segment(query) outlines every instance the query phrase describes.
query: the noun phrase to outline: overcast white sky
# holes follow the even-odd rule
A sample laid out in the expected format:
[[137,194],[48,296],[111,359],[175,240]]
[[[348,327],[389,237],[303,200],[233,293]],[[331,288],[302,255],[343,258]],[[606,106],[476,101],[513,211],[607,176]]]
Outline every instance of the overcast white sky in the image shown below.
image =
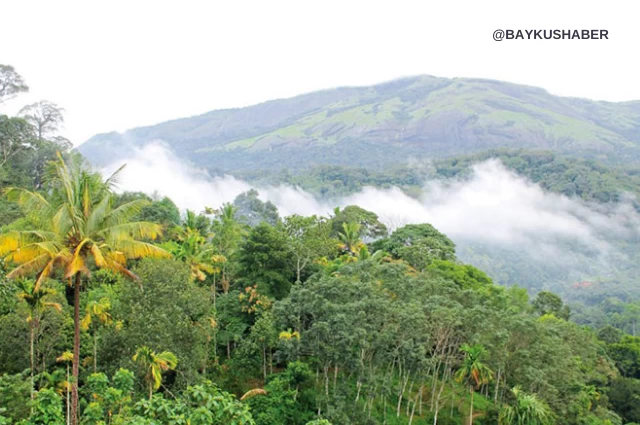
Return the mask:
[[[65,134],[77,145],[97,133],[141,126],[221,108],[238,107],[335,86],[366,85],[404,76],[426,74],[447,77],[482,77],[540,86],[555,94],[613,101],[640,99],[638,46],[640,41],[640,2],[631,0],[587,1],[476,1],[329,1],[157,1],[54,1],[4,0],[0,12],[0,63],[13,65],[31,87],[31,92],[1,107],[0,113],[14,113],[24,104],[45,98],[67,109]],[[495,29],[608,29],[610,40],[516,40],[495,42],[492,35]]]

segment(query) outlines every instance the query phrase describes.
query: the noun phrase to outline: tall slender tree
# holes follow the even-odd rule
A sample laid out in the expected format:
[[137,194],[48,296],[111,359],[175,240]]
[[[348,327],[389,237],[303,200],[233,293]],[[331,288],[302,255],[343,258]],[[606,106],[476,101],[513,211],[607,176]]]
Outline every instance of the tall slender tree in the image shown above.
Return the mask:
[[475,391],[482,385],[490,382],[493,377],[493,373],[489,367],[483,363],[487,354],[486,350],[482,345],[478,344],[473,345],[463,344],[460,349],[464,353],[464,357],[461,368],[457,371],[455,377],[458,382],[465,382],[469,389],[470,396],[469,425],[473,425],[473,415],[474,395]]
[[31,387],[32,399],[34,394],[35,355],[35,345],[36,335],[40,326],[40,322],[43,314],[46,310],[51,308],[61,312],[62,308],[59,303],[48,301],[53,295],[56,295],[56,291],[51,288],[42,287],[37,288],[34,281],[29,279],[20,279],[17,285],[19,290],[18,297],[25,302],[28,307],[28,314],[27,321],[29,325],[30,357]]
[[71,424],[76,425],[78,421],[78,384],[80,353],[80,294],[83,277],[88,275],[93,267],[113,270],[133,279],[138,279],[127,267],[127,259],[146,257],[170,257],[169,253],[147,241],[157,237],[161,231],[160,225],[144,222],[132,222],[131,219],[148,203],[143,200],[132,201],[116,208],[112,208],[112,193],[122,167],[106,180],[98,173],[86,169],[77,157],[68,165],[58,153],[58,159],[52,163],[47,176],[48,197],[36,192],[15,188],[8,189],[7,195],[22,207],[30,222],[29,228],[12,231],[0,236],[0,256],[6,256],[5,261],[15,266],[6,277],[16,278],[32,275],[37,275],[34,287],[38,290],[46,279],[59,270],[63,279],[73,288],[74,322],[73,378],[72,389]]
[[[93,372],[97,374],[97,355],[98,333],[98,328],[101,326],[113,325],[114,321],[110,312],[111,308],[111,303],[109,299],[105,297],[103,297],[98,300],[93,299],[88,302],[85,309],[85,315],[81,322],[81,329],[88,332],[92,327],[93,339]],[[115,322],[118,329],[122,322]]]

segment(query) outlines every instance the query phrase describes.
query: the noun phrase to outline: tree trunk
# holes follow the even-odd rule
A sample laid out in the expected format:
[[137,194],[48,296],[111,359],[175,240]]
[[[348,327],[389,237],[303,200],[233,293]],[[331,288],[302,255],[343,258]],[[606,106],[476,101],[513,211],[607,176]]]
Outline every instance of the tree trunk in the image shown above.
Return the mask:
[[408,383],[410,373],[411,372],[407,371],[407,375],[404,379],[404,383],[402,385],[401,383],[401,388],[398,395],[399,395],[398,400],[396,416],[399,417],[400,415],[403,398],[406,387]]
[[216,276],[214,272],[213,279],[212,289],[213,301],[213,308],[215,312],[216,310],[216,300],[217,296],[216,291]]
[[34,351],[35,333],[35,327],[33,323],[34,318],[32,314],[31,322],[29,323],[30,329],[30,366],[31,388],[31,399],[33,400],[35,397],[35,383],[34,379],[35,357]]
[[69,365],[67,361],[67,368],[66,366],[67,371],[66,378],[67,382],[66,385],[66,425],[70,425],[70,399],[69,382],[70,376],[69,369]]
[[94,373],[97,373],[97,331],[94,331],[94,336],[93,359],[93,365]]
[[409,421],[409,425],[413,424],[414,414],[415,416],[416,407],[420,402],[421,396],[422,398],[422,393],[424,386],[425,385],[422,385],[416,397],[412,408],[410,417]]
[[266,347],[264,343],[263,346],[263,357],[263,379],[266,384],[267,372],[267,364],[266,351]]
[[71,425],[78,425],[78,392],[80,349],[80,293],[81,277],[80,273],[76,273],[74,287],[74,342],[72,366],[72,377],[73,375],[72,390],[71,417]]
[[210,339],[211,339],[209,335],[206,336],[205,350],[205,354],[203,364],[203,368],[202,375],[206,377],[208,358],[209,360],[209,351]]
[[474,391],[472,386],[470,386],[470,393],[471,399],[470,404],[469,421],[469,425],[473,425],[473,413],[474,395]]
[[496,404],[497,406],[499,389],[499,384],[501,377],[501,368],[498,368],[497,375],[496,383],[495,388],[494,400],[494,404]]

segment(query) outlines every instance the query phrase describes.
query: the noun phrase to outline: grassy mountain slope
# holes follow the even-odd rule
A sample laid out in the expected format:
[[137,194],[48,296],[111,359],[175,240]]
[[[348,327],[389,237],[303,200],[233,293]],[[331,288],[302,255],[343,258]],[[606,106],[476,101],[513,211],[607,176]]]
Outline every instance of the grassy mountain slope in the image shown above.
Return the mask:
[[627,162],[640,159],[640,102],[611,103],[553,96],[542,89],[496,81],[472,79],[450,79],[422,76],[403,79],[369,87],[340,88],[307,94],[288,99],[276,100],[244,108],[213,111],[202,115],[129,130],[123,134],[111,133],[94,136],[78,149],[94,163],[105,163],[129,153],[131,148],[155,140],[164,140],[178,154],[208,168],[225,172],[255,169],[297,168],[320,164],[330,164],[373,167],[405,162],[407,158],[441,157],[501,147],[545,149],[580,156]]

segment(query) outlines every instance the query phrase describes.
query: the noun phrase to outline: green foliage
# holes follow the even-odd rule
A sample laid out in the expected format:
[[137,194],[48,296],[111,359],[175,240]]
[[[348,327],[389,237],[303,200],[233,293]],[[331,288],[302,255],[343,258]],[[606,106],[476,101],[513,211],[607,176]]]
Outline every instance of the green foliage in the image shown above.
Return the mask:
[[247,285],[257,284],[259,290],[277,299],[285,298],[294,279],[292,268],[288,260],[289,252],[285,236],[280,230],[262,222],[251,229],[240,251],[238,260],[242,270],[242,281]]
[[134,412],[141,417],[150,419],[151,423],[164,424],[170,423],[182,425],[192,424],[215,425],[255,425],[248,407],[239,402],[231,395],[221,390],[209,381],[202,384],[188,387],[179,399],[168,400],[157,394],[152,399],[139,401],[134,408]]
[[285,371],[272,377],[265,387],[266,394],[247,399],[257,425],[267,425],[275,423],[290,425],[305,424],[314,416],[313,412],[315,405],[315,397],[313,389],[313,373],[307,364],[300,362],[290,362]]
[[27,418],[30,411],[30,398],[31,386],[28,377],[28,372],[21,374],[16,374],[12,375],[7,373],[0,375],[0,405],[5,410],[3,415],[16,421]]
[[626,377],[640,379],[640,337],[635,337],[626,335],[618,342],[610,343],[607,347],[609,354],[616,364],[622,375]]
[[355,205],[350,205],[342,209],[337,208],[334,215],[331,220],[331,224],[334,235],[338,235],[339,233],[344,231],[344,225],[348,223],[356,223],[359,227],[358,237],[368,240],[377,239],[387,235],[387,227],[379,221],[377,214],[373,213]]
[[418,225],[407,225],[394,231],[389,238],[376,241],[373,245],[376,249],[380,249],[391,253],[395,258],[399,258],[406,261],[414,267],[420,270],[424,270],[435,260],[455,260],[455,245],[452,241],[429,224],[420,224]]
[[640,423],[640,380],[629,378],[620,378],[613,381],[608,396],[610,401],[616,412],[618,412],[627,423]]
[[570,311],[569,307],[564,305],[560,297],[548,291],[540,291],[532,303],[534,311],[542,316],[550,314],[555,315],[556,317],[568,320],[570,315]]
[[117,285],[118,299],[113,306],[113,316],[124,322],[125,326],[120,330],[110,328],[103,331],[99,349],[99,357],[111,373],[121,367],[133,368],[132,360],[136,347],[147,346],[154,350],[169,351],[175,354],[180,361],[176,378],[182,385],[193,380],[201,364],[204,353],[204,335],[194,324],[206,316],[209,308],[209,292],[191,282],[188,266],[175,260],[143,260],[133,270],[140,279],[140,287],[129,282],[123,282]]
[[494,283],[484,272],[470,265],[456,263],[452,261],[435,259],[428,265],[427,270],[446,279],[456,283],[462,289],[468,289],[479,290],[490,286]]
[[547,405],[536,397],[535,394],[527,394],[522,392],[520,388],[516,387],[511,390],[514,399],[513,404],[504,406],[500,413],[500,425],[517,425],[521,424],[534,425],[551,425],[555,423],[552,413]]
[[148,221],[162,224],[166,226],[175,225],[179,224],[180,220],[180,215],[179,210],[170,198],[165,197],[158,201],[154,201],[149,205],[144,207],[140,212],[137,218],[141,221]]
[[[109,198],[113,210],[132,202],[139,207],[129,220],[146,219],[167,230],[162,243],[175,254],[176,259],[131,259],[125,263],[139,279],[135,285],[111,271],[95,271],[83,282],[79,306],[87,332],[81,335],[79,375],[81,423],[94,425],[227,424],[420,424],[437,422],[442,424],[479,423],[554,423],[570,425],[622,425],[623,421],[637,421],[639,345],[634,333],[640,319],[633,292],[625,282],[610,295],[591,292],[592,300],[572,310],[572,315],[602,324],[598,332],[570,321],[566,301],[551,292],[532,293],[532,303],[525,288],[496,285],[518,275],[529,288],[544,288],[565,276],[550,267],[526,268],[516,252],[500,252],[499,263],[486,261],[487,249],[466,246],[461,256],[452,241],[428,223],[400,227],[390,237],[376,215],[355,205],[336,211],[334,217],[278,217],[275,207],[248,191],[235,202],[200,215],[187,211],[183,220],[173,201],[131,192]],[[70,385],[70,350],[73,331],[72,311],[64,302],[65,270],[53,270],[41,287],[55,289],[50,299],[38,298],[28,285],[21,289],[5,284],[3,265],[0,279],[0,423],[64,423]],[[629,170],[605,168],[593,162],[568,160],[551,154],[502,151],[485,154],[502,158],[507,165],[554,191],[593,200],[618,201],[620,188],[637,193],[637,175]],[[306,185],[325,195],[345,194],[371,184],[386,187],[398,184],[409,193],[422,185],[424,177],[464,177],[477,157],[434,161],[431,167],[374,171],[324,166],[305,174],[266,175],[255,169],[252,179]],[[0,184],[28,188],[54,201],[64,192],[27,172],[40,166],[56,145],[43,140],[18,153],[0,169]],[[386,99],[376,112],[363,106],[342,106],[313,121],[371,120],[373,115],[407,121],[418,111],[393,109],[396,100]],[[38,218],[31,209],[19,214],[10,201],[0,204],[2,239],[12,230],[30,229]],[[31,403],[29,379],[29,317],[38,319],[39,330],[34,333],[36,399]],[[18,119],[5,117],[0,129],[18,130],[18,137],[34,131]],[[296,124],[278,133],[281,138],[301,137]],[[99,178],[87,175],[84,187],[99,193]],[[373,146],[371,161],[389,154],[389,149]],[[40,309],[37,300],[60,304],[61,310]],[[422,95],[410,90],[399,101],[412,103]],[[357,152],[363,145],[336,146],[336,152]],[[242,140],[242,146],[257,143],[256,149],[272,141]],[[475,258],[482,268],[464,264],[460,258]],[[97,259],[87,256],[86,271],[93,270]],[[143,236],[150,249],[158,246]],[[634,253],[631,242],[624,253]],[[497,115],[477,119],[499,120]],[[601,308],[600,316],[588,308]]]
[[50,389],[44,389],[37,392],[33,405],[35,406],[29,420],[29,424],[38,425],[61,425],[64,421],[64,417],[62,413],[62,402],[59,395],[54,391]]

